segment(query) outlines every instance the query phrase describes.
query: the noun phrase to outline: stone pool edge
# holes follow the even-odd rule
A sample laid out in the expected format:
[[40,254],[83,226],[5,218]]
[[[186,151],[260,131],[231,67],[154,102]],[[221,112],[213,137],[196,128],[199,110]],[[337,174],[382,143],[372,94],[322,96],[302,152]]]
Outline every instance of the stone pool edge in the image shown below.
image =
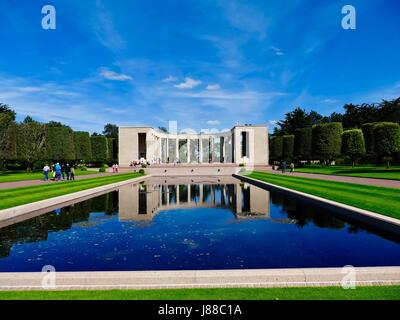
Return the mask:
[[267,288],[280,287],[317,287],[350,285],[348,274],[354,275],[354,286],[369,286],[400,285],[400,267],[357,267],[349,271],[342,268],[304,268],[282,269],[253,269],[231,270],[195,270],[173,271],[136,271],[114,272],[58,272],[53,275],[54,282],[52,287],[42,285],[49,285],[50,273],[0,273],[0,290],[5,291],[13,290],[17,291],[24,290],[104,290],[127,289],[157,289],[180,288]]
[[14,223],[19,222],[15,219],[21,218],[24,220],[25,216],[32,214],[39,211],[43,211],[43,213],[50,208],[56,207],[60,208],[65,206],[70,202],[75,202],[81,199],[82,201],[86,198],[90,198],[108,191],[122,186],[128,184],[141,182],[147,179],[153,175],[145,175],[140,177],[130,179],[93,188],[52,198],[31,203],[6,209],[0,210],[0,222],[3,226],[7,224],[7,222]]
[[247,182],[264,189],[271,189],[290,196],[299,200],[305,200],[309,203],[324,207],[333,211],[339,214],[360,222],[368,224],[377,227],[393,234],[400,235],[400,220],[377,213],[341,203],[331,200],[309,194],[259,180],[245,176],[236,174],[233,174],[234,177],[244,182]]

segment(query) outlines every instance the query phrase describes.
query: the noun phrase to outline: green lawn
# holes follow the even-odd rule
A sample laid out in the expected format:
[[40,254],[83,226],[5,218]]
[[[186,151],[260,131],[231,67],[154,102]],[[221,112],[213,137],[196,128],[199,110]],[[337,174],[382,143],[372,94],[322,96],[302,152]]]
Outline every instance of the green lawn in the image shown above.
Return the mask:
[[141,176],[143,175],[139,173],[126,173],[128,174],[109,175],[102,177],[74,181],[52,182],[48,184],[23,187],[8,189],[0,189],[0,209],[4,209],[50,198],[80,191],[104,185],[122,181]]
[[154,290],[137,290],[71,291],[6,291],[0,292],[0,299],[37,300],[52,300],[56,299],[65,300],[275,300],[280,299],[285,300],[332,300],[336,299],[353,300],[357,299],[380,300],[400,300],[400,286],[376,286],[374,287],[358,287],[354,290],[337,287],[313,287],[291,288],[226,288],[204,289],[176,289]]
[[323,180],[291,176],[288,174],[284,175],[261,172],[253,172],[245,175],[256,179],[295,190],[307,193],[324,198],[346,204],[392,217],[400,219],[400,189],[355,184]]
[[[0,183],[8,182],[12,182],[30,180],[39,180],[43,179],[43,173],[41,172],[25,173],[27,172],[0,172]],[[99,172],[93,171],[89,171],[75,170],[75,175],[86,175],[95,174]],[[49,177],[51,177],[51,173],[50,172]]]
[[298,172],[333,175],[350,176],[359,177],[374,178],[383,179],[400,180],[400,167],[398,166],[387,169],[385,166],[378,167],[374,166],[358,166],[354,167],[348,166],[326,166],[316,165],[314,166],[307,166],[303,168],[296,168],[297,173]]

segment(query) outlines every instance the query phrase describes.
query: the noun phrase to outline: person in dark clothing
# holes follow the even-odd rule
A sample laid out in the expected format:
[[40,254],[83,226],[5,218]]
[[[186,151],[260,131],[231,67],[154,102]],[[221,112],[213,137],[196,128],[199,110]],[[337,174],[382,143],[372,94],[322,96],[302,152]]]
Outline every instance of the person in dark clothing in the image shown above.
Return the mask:
[[286,171],[286,161],[282,161],[282,173],[285,173]]
[[62,180],[65,180],[65,164],[62,164],[61,167],[61,174]]
[[71,168],[69,164],[67,163],[65,167],[65,171],[67,178],[67,180],[71,180]]

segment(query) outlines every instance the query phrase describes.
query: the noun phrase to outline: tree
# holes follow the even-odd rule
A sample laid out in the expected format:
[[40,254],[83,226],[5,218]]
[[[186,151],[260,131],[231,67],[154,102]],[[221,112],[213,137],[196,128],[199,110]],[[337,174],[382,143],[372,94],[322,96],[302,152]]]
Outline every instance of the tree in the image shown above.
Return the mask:
[[0,114],[6,114],[10,115],[12,120],[15,121],[16,117],[16,112],[9,108],[9,106],[5,104],[1,103],[0,104]]
[[302,128],[296,129],[295,133],[294,146],[294,156],[299,160],[311,160],[312,158],[312,128],[310,127],[308,128]]
[[364,138],[362,130],[358,129],[348,130],[343,132],[342,137],[342,154],[346,155],[350,157],[352,161],[353,168],[358,158],[364,155],[366,151],[365,146]]
[[312,129],[312,148],[314,157],[324,161],[328,160],[330,161],[341,154],[341,137],[343,130],[342,123],[325,123],[327,124],[314,125]]
[[396,123],[386,122],[381,122],[376,124],[374,128],[375,150],[376,154],[382,158],[382,160],[386,162],[388,167],[390,166],[390,162],[394,153],[400,152],[400,125]]
[[363,133],[365,143],[366,153],[368,155],[370,159],[372,159],[376,157],[375,150],[375,135],[374,131],[376,124],[377,123],[366,123],[361,126],[361,129]]
[[108,150],[108,161],[111,162],[115,162],[117,158],[116,149],[117,151],[116,144],[117,140],[113,138],[107,138]]
[[24,124],[32,123],[33,122],[38,122],[34,120],[33,119],[32,117],[28,115],[28,117],[27,115],[23,121]]
[[76,160],[80,161],[84,161],[86,162],[91,160],[92,158],[91,145],[90,136],[88,132],[78,131],[74,133],[74,138],[75,152]]
[[282,156],[285,161],[291,161],[293,160],[294,142],[294,135],[286,135],[282,137],[283,143]]
[[74,139],[73,130],[66,126],[49,126],[48,129],[48,143],[49,159],[56,161],[75,161],[76,157],[75,154]]
[[40,160],[44,160],[46,155],[47,126],[36,122],[32,122],[30,123],[22,123],[17,125],[17,132],[16,136],[17,140],[17,160],[23,161],[27,163],[27,170],[30,171],[34,162]]
[[275,161],[279,161],[282,159],[283,145],[283,139],[281,136],[277,136],[270,139],[270,158]]
[[90,139],[91,143],[92,153],[92,161],[101,164],[103,164],[107,162],[109,157],[108,146],[107,138],[104,136],[92,136]]
[[16,159],[16,125],[12,114],[4,112],[6,113],[0,113],[0,169],[4,169],[4,165],[7,160],[12,160]]
[[108,123],[104,126],[103,135],[109,138],[119,139],[118,138],[118,127],[117,125]]
[[326,117],[324,117],[315,111],[311,111],[308,113],[303,109],[299,107],[290,112],[286,113],[284,121],[279,121],[274,131],[274,135],[291,135],[295,133],[296,129],[302,128],[309,127],[316,124],[320,124],[324,122],[329,122],[329,119]]

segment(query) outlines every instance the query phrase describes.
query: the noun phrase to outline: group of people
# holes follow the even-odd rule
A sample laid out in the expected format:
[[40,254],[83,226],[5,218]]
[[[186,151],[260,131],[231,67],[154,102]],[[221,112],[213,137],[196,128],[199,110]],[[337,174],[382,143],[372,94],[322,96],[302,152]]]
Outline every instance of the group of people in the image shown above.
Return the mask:
[[[71,165],[69,165],[69,163],[65,164],[61,164],[57,162],[50,167],[47,163],[43,168],[44,181],[48,181],[50,179],[54,181],[67,180],[75,180],[75,168]],[[50,178],[49,176],[52,172],[52,177]]]
[[119,164],[113,164],[112,167],[112,172],[114,173],[118,173],[119,166],[117,165]]
[[[286,173],[288,166],[285,160],[283,160],[280,165],[282,172],[282,173]],[[290,163],[289,167],[290,171],[290,172],[294,172],[295,167],[294,163]],[[278,170],[278,168],[274,163],[273,168],[273,170]]]

